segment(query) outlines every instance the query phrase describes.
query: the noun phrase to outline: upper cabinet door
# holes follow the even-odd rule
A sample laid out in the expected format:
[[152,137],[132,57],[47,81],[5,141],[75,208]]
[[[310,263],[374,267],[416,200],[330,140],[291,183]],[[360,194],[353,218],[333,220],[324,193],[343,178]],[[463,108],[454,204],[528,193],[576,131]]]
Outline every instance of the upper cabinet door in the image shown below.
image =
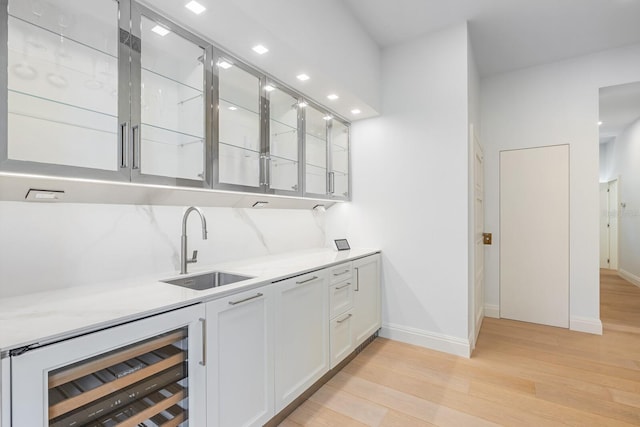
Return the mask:
[[222,55],[217,55],[215,62],[218,77],[217,146],[215,158],[214,174],[217,178],[214,185],[218,188],[231,189],[254,192],[264,191],[266,185],[265,170],[266,159],[262,139],[264,99],[261,95],[262,82],[259,76],[240,64]]
[[311,106],[307,105],[305,108],[305,117],[304,122],[305,134],[304,138],[305,144],[305,195],[317,197],[328,197],[328,184],[329,178],[328,171],[328,127],[327,123],[330,119],[329,115]]
[[151,11],[139,5],[134,5],[132,17],[132,77],[130,149],[132,180],[139,181],[205,187],[210,187],[211,167],[207,161],[211,151],[208,145],[211,119],[211,93],[207,89],[212,82],[211,60],[212,50],[208,48],[207,43]]
[[54,175],[93,177],[109,179],[130,179],[123,147],[126,141],[126,124],[129,113],[129,103],[120,103],[122,88],[128,88],[128,69],[121,66],[123,55],[128,60],[129,8],[125,1],[103,0],[75,2],[63,0],[2,0],[0,4],[0,45],[3,51],[0,61],[0,90],[8,95],[0,108],[0,162],[3,170]]
[[300,134],[301,120],[299,102],[297,98],[285,91],[271,86],[266,86],[270,90],[268,94],[268,109],[269,113],[268,132],[269,137],[268,142],[269,150],[267,174],[270,192],[279,194],[300,195],[302,190],[301,182],[302,176]]
[[345,124],[335,118],[331,120],[330,131],[330,156],[331,170],[329,174],[329,192],[332,198],[348,200],[350,197],[350,178],[349,174],[350,168],[350,150],[349,127]]

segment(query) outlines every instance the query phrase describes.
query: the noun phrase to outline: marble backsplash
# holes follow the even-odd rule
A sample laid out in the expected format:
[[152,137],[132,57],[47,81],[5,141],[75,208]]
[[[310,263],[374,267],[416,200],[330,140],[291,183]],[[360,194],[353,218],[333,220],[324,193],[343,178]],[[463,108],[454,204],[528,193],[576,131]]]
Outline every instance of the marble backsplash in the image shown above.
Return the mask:
[[[48,290],[88,285],[127,278],[157,274],[176,273],[179,269],[179,258],[182,217],[186,207],[164,206],[26,203],[22,202],[0,202],[0,298]],[[189,256],[194,249],[198,250],[198,266],[233,260],[327,246],[328,242],[325,223],[325,212],[306,210],[215,208],[201,208],[207,220],[209,238],[205,241],[201,240],[200,221],[196,214],[191,215],[188,222]]]

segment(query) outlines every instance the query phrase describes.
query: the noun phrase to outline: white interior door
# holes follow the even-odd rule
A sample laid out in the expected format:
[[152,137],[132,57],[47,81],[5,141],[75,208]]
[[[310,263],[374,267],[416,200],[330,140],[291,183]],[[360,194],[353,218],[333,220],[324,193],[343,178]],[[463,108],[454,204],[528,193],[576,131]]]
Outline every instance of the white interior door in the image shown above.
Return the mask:
[[569,149],[567,145],[562,145],[500,152],[500,307],[501,317],[567,328],[569,324]]
[[484,153],[477,136],[472,128],[474,159],[473,185],[474,189],[474,282],[473,286],[474,322],[475,343],[478,336],[484,316],[484,243],[483,239],[484,225]]
[[600,220],[600,268],[610,269],[610,261],[609,252],[610,252],[609,243],[609,183],[600,183],[600,213],[601,211]]

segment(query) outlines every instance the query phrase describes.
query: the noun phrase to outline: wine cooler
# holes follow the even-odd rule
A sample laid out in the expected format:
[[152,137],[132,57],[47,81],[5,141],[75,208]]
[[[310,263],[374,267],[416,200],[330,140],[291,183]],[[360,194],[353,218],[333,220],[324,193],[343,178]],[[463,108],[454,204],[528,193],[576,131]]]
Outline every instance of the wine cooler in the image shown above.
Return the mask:
[[108,427],[161,426],[165,427],[204,426],[204,366],[206,362],[203,344],[204,323],[202,306],[194,306],[43,347],[25,351],[22,355],[15,351],[12,360],[12,427],[30,426],[77,427],[83,426]]

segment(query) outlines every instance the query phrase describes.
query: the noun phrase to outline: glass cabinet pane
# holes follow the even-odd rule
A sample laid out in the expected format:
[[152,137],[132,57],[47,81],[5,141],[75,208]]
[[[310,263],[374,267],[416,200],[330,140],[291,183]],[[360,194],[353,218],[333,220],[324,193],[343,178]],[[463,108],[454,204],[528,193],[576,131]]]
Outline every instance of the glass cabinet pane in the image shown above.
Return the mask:
[[306,157],[305,161],[306,173],[305,181],[306,189],[306,193],[319,194],[327,194],[327,151],[328,145],[327,124],[328,116],[324,113],[310,106],[307,106],[305,116],[305,141]]
[[290,191],[297,191],[299,187],[298,124],[298,100],[287,93],[278,89],[274,89],[269,96],[270,119],[269,124],[270,170],[270,189]]
[[219,157],[218,161],[219,169],[219,182],[223,183],[260,188],[260,159],[261,154],[260,131],[260,81],[258,77],[221,58],[217,63],[219,74]]
[[140,171],[143,175],[150,175],[204,181],[205,146],[205,107],[204,90],[205,82],[204,65],[205,49],[173,32],[151,19],[141,16],[141,88]]
[[64,0],[10,0],[8,6],[8,94],[8,158],[14,160],[115,171],[119,170],[118,147],[118,62],[119,40],[119,2],[112,0],[102,0],[75,2]]
[[331,170],[333,174],[332,179],[333,181],[331,190],[334,196],[342,198],[349,198],[349,128],[344,124],[334,119],[331,125]]

